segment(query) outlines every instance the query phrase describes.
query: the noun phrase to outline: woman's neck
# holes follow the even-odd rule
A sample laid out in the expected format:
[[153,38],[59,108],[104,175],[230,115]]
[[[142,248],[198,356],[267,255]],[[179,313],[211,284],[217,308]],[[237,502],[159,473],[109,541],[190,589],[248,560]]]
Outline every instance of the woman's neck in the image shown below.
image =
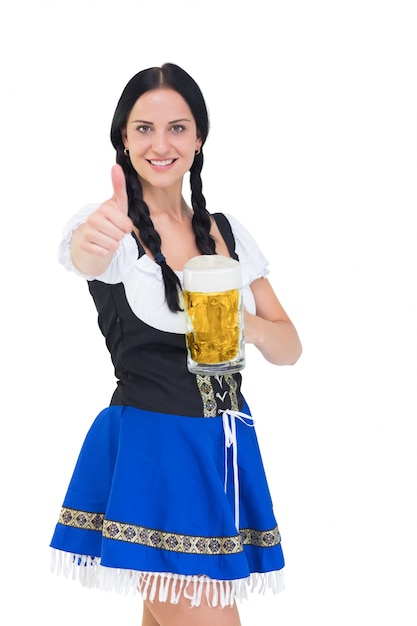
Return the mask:
[[185,201],[182,195],[182,188],[178,186],[175,189],[171,188],[164,188],[148,187],[143,186],[143,198],[149,208],[150,215],[152,219],[162,214],[167,214],[172,218],[181,221],[185,216],[189,217],[191,210]]

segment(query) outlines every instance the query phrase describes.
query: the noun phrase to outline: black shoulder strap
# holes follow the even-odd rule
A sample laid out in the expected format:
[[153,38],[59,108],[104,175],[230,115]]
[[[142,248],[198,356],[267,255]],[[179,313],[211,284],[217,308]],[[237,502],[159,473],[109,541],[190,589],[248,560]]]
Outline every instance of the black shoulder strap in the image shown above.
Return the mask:
[[224,239],[230,254],[233,259],[239,260],[235,248],[235,240],[231,226],[229,221],[225,215],[221,213],[214,213],[213,217],[215,220],[221,234]]

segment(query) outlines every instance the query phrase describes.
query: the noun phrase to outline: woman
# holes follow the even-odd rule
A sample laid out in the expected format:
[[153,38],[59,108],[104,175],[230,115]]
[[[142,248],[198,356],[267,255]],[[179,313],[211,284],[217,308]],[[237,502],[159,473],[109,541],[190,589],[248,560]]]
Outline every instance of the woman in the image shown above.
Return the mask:
[[[240,625],[235,599],[246,595],[246,589],[269,586],[274,592],[282,589],[283,552],[250,412],[241,392],[241,375],[212,376],[192,374],[187,370],[184,315],[181,304],[181,283],[183,266],[194,256],[216,254],[239,259],[244,279],[243,286],[245,342],[254,344],[269,362],[279,365],[294,364],[302,353],[298,335],[267,279],[267,262],[248,231],[233,217],[208,213],[202,190],[203,147],[209,131],[207,110],[199,87],[186,72],[174,64],[140,71],[125,87],[114,114],[110,138],[116,151],[116,164],[112,170],[113,197],[102,204],[86,206],[68,223],[60,249],[60,259],[66,268],[86,278],[98,312],[98,321],[114,363],[117,385],[110,404],[94,421],[81,451],[51,543],[58,570],[75,573],[83,584],[126,592],[136,588],[144,599],[143,626]],[[182,195],[183,178],[190,172],[191,208]]]

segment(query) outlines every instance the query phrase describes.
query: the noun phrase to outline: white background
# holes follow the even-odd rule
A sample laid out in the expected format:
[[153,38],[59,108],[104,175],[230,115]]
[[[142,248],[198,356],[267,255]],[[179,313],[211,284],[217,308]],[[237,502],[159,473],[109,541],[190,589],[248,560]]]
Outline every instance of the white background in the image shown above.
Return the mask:
[[229,211],[251,229],[271,264],[270,278],[282,302],[298,328],[305,351],[296,367],[275,368],[248,347],[245,392],[255,416],[286,555],[286,592],[277,597],[255,597],[241,606],[242,625],[325,626],[365,625],[383,623],[413,626],[417,623],[416,407],[416,154],[417,138],[416,25],[412,2],[380,0],[202,1],[15,0],[1,3],[1,156],[0,181],[2,299],[1,522],[1,617],[3,623],[90,623],[139,625],[140,600],[82,588],[49,572],[49,542],[78,450],[93,417],[109,402],[114,377],[84,281],[65,272],[55,258],[63,223],[82,205],[106,199],[111,193],[109,172],[115,158],[109,139],[110,122],[122,88],[136,71],[168,61],[180,64],[199,82],[209,106],[212,128],[205,151],[204,189],[210,211]]

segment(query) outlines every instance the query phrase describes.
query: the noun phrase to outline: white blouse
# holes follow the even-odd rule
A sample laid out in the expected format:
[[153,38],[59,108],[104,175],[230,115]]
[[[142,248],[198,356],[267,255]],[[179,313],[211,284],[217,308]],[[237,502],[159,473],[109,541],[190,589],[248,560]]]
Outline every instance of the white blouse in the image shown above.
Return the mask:
[[[91,276],[80,273],[71,261],[70,246],[72,234],[76,228],[87,220],[88,216],[101,205],[98,203],[85,206],[69,220],[65,227],[59,249],[58,257],[61,264],[68,270],[87,280],[97,280],[110,284],[123,283],[128,302],[135,315],[149,325],[162,331],[184,334],[185,330],[184,314],[171,312],[166,305],[163,280],[160,266],[146,254],[138,258],[138,249],[135,239],[129,234],[125,235],[105,272],[97,276]],[[231,225],[242,270],[243,281],[242,292],[244,305],[249,312],[256,313],[255,301],[249,284],[260,277],[266,277],[269,272],[267,261],[251,234],[232,216],[225,213]],[[175,271],[182,283],[183,272]]]

